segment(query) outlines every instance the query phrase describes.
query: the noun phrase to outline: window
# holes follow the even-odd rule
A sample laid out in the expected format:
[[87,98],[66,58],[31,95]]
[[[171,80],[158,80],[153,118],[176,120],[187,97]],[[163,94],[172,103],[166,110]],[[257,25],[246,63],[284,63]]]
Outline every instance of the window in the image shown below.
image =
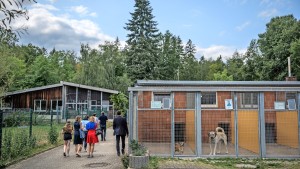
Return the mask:
[[288,109],[291,110],[296,110],[297,93],[293,92],[286,92],[286,104]]
[[240,93],[240,108],[258,108],[258,93]]
[[213,107],[217,106],[216,96],[216,92],[202,92],[201,95],[202,95],[201,100],[201,106],[204,107]]
[[62,106],[62,101],[60,100],[51,100],[51,110],[55,112],[58,110],[59,112],[61,110]]
[[46,110],[46,102],[47,104],[46,100],[34,100],[34,111],[37,112],[45,112]]
[[160,102],[161,104],[161,108],[166,109],[170,109],[171,107],[171,98],[170,93],[153,93],[153,101],[156,102]]

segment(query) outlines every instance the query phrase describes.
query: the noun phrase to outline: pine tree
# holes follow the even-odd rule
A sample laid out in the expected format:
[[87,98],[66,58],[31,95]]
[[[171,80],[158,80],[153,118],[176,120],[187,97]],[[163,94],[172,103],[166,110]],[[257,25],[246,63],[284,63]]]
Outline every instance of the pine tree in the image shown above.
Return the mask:
[[159,58],[159,47],[158,49],[159,41],[159,36],[160,34],[157,28],[157,22],[153,20],[155,18],[152,14],[152,8],[150,4],[149,0],[135,0],[135,9],[133,13],[131,13],[132,19],[128,22],[124,28],[129,32],[127,36],[126,61],[128,74],[132,80],[143,79],[158,79],[159,75],[157,66]]

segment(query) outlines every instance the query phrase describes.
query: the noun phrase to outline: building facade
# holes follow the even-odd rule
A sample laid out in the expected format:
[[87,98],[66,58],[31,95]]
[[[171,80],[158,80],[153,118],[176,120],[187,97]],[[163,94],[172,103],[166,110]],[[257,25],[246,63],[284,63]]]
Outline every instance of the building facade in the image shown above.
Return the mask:
[[[227,137],[227,143],[228,154],[224,145],[221,141],[221,149],[217,148],[217,153],[215,156],[238,157],[279,158],[300,158],[299,142],[300,132],[299,127],[300,81],[171,81],[139,80],[134,87],[129,87],[129,112],[128,117],[130,129],[130,139],[135,139],[142,143],[149,149],[151,154],[164,156],[212,157],[211,153],[214,149],[215,144],[209,138],[209,132],[215,131],[216,127],[222,127]],[[176,151],[177,145],[181,145],[182,151]]]
[[38,113],[47,117],[51,112],[56,118],[65,119],[73,118],[77,115],[81,115],[83,116],[87,114],[95,113],[99,116],[101,111],[106,112],[109,118],[113,118],[113,114],[114,110],[112,102],[110,102],[110,95],[119,93],[118,91],[101,88],[66,82],[61,81],[59,84],[50,85],[23,90],[7,93],[3,97],[1,104],[1,109],[7,112],[12,111],[16,111],[20,110],[29,109],[36,113]]

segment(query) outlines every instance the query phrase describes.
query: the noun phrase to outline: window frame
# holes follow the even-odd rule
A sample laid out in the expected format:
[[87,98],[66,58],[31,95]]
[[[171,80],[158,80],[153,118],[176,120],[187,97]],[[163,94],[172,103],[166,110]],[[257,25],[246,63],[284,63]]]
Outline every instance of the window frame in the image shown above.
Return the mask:
[[[57,108],[53,109],[53,102],[55,102],[56,106],[61,107],[63,107],[62,102],[62,100],[60,99],[52,99],[50,103],[50,106],[52,107],[50,107],[53,112],[56,112],[57,109],[55,109]],[[61,102],[61,106],[59,106],[59,102]],[[58,109],[59,112],[61,109]]]
[[[171,109],[172,105],[171,93],[169,92],[152,92],[152,97],[151,101],[160,101],[161,103],[161,109]],[[167,108],[164,107],[164,100],[165,100],[168,99],[169,101],[169,107]],[[165,95],[159,99],[155,99],[157,98],[155,96],[158,95]],[[163,97],[166,96],[168,97]]]
[[[242,109],[258,109],[259,102],[258,100],[259,96],[258,98],[258,93],[252,92],[246,92],[244,93],[239,93],[240,97],[240,103],[239,108]],[[249,97],[250,95],[250,99],[248,100],[246,100],[246,95],[247,95],[250,94]],[[253,95],[256,95],[256,104],[254,100],[255,98],[255,96]],[[251,102],[248,102],[249,101]]]
[[[46,112],[47,110],[47,100],[41,99],[35,99],[34,102],[34,112]],[[45,109],[42,109],[42,102],[45,102]],[[37,104],[39,104],[39,109],[35,109],[37,108]]]
[[[218,99],[217,95],[218,97],[218,92],[214,91],[206,91],[208,92],[204,91],[206,92],[201,92],[201,107],[206,108],[214,107],[212,108],[218,107],[218,100],[217,97]],[[214,100],[215,98],[215,104],[206,104],[202,103],[203,97],[206,96],[202,94],[205,93],[214,93],[215,94],[214,98],[215,96]]]

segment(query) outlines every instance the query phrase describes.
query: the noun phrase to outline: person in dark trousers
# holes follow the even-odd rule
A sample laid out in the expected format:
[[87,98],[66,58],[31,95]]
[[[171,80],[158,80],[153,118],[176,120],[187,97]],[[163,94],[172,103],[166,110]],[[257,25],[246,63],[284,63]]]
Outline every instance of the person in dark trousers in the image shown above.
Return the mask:
[[125,152],[125,136],[129,137],[128,136],[128,128],[126,119],[121,116],[121,112],[119,111],[118,111],[116,116],[113,121],[113,126],[114,134],[116,137],[116,145],[117,155],[120,156],[120,137],[122,141],[122,153],[124,156]]
[[106,141],[106,123],[108,119],[106,115],[105,115],[103,111],[102,114],[99,118],[100,122],[100,127],[102,132],[101,137],[101,141]]

